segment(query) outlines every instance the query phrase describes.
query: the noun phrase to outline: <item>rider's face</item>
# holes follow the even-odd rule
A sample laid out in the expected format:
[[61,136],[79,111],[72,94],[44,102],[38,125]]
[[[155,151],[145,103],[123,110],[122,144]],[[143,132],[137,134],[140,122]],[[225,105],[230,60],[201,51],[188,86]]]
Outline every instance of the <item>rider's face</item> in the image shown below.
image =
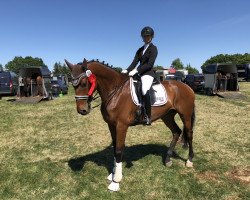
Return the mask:
[[146,35],[148,36],[144,36],[143,39],[144,43],[146,44],[150,42],[151,42],[152,38],[150,35]]

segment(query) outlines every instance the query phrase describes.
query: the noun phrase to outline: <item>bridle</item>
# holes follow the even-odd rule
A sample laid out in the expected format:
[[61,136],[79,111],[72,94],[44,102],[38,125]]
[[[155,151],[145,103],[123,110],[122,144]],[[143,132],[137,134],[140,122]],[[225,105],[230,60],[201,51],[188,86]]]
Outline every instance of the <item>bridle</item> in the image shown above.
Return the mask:
[[[97,91],[94,96],[92,97],[94,98],[91,98],[87,95],[75,95],[76,102],[77,101],[82,100],[86,100],[88,104],[89,108],[92,108],[93,109],[101,105],[99,104],[95,106],[91,107],[91,102],[99,98],[100,96],[99,97]],[[86,72],[84,72],[82,73],[76,77],[75,77],[72,75],[71,74],[72,79],[72,85],[75,87],[77,87],[80,83],[83,78],[87,78],[88,77]]]
[[[72,78],[72,85],[75,87],[77,87],[80,83],[82,79],[87,77],[87,74],[84,72],[82,73],[76,77],[75,77],[72,75],[71,74]],[[75,97],[76,101],[81,100],[89,100],[89,96],[87,95],[75,95]],[[89,101],[88,103],[90,103]]]

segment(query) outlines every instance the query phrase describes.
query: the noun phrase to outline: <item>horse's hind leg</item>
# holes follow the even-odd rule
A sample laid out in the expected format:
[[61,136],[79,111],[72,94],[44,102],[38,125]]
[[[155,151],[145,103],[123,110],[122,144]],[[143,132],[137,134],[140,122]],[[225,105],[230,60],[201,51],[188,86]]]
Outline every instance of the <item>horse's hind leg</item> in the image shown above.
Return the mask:
[[171,166],[172,164],[172,162],[170,158],[172,157],[174,149],[181,133],[182,133],[181,129],[179,128],[174,119],[175,115],[176,115],[176,111],[174,110],[170,110],[162,119],[165,124],[171,131],[173,135],[173,138],[170,144],[170,146],[167,152],[166,158],[165,161],[165,165],[167,166]]
[[184,114],[181,118],[184,124],[184,129],[183,134],[185,142],[187,141],[188,142],[189,150],[189,154],[188,159],[186,163],[186,166],[189,167],[193,167],[193,163],[192,160],[194,156],[193,147],[192,140],[193,142],[193,130],[195,118],[195,113],[194,109],[191,115],[192,116],[184,116]]

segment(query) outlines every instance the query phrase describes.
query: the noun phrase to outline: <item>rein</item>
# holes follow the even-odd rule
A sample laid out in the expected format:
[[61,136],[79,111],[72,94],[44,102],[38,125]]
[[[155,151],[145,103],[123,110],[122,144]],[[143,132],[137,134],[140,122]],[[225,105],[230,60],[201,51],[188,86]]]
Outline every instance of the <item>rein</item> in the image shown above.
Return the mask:
[[114,96],[125,84],[129,79],[129,78],[125,80],[119,87],[115,87],[114,91],[109,94],[108,96],[109,98],[103,103],[105,103],[105,107],[107,107],[111,100]]
[[[96,95],[98,95],[98,93],[97,91],[92,100],[93,101],[94,101],[99,98],[101,97]],[[100,102],[98,105],[92,107],[92,109],[99,107],[101,104]]]

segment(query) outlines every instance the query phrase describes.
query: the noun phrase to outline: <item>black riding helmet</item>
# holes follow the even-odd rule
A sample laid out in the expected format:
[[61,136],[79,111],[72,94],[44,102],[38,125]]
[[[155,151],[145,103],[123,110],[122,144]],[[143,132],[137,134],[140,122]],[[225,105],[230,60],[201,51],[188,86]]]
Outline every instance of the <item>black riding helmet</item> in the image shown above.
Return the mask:
[[153,39],[154,35],[154,31],[151,27],[147,26],[148,27],[144,27],[141,31],[141,35],[142,37],[147,36],[151,36]]

